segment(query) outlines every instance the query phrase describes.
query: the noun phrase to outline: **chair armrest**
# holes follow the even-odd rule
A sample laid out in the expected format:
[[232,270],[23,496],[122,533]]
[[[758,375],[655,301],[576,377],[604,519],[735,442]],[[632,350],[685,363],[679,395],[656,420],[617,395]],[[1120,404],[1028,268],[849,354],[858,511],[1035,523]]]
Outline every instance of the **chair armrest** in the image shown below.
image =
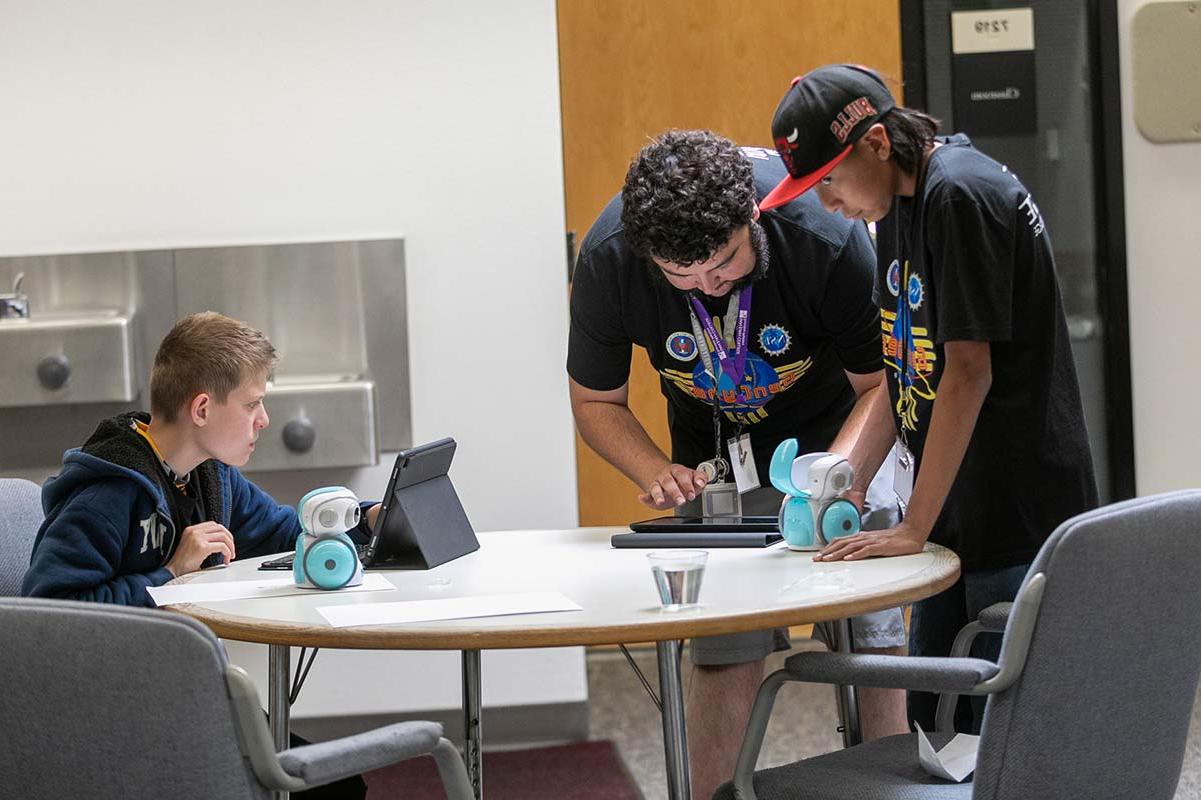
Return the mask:
[[997,664],[979,659],[918,657],[818,652],[803,652],[788,658],[784,666],[793,679],[809,682],[941,692],[949,691],[966,692],[999,673]]
[[987,632],[1003,633],[1007,624],[1013,606],[1013,602],[1001,602],[990,606],[981,611],[977,620]]
[[422,754],[433,755],[449,800],[473,800],[474,794],[465,766],[452,744],[441,736],[442,726],[436,723],[419,721],[400,723],[329,742],[293,748],[277,755],[253,684],[246,671],[235,665],[226,665],[226,677],[239,747],[248,760],[259,783],[270,789],[297,792]]
[[381,768],[412,757],[432,753],[441,739],[442,727],[439,723],[420,721],[398,723],[335,740],[291,748],[278,754],[280,763],[286,773],[302,780],[309,786],[318,786],[374,769]]

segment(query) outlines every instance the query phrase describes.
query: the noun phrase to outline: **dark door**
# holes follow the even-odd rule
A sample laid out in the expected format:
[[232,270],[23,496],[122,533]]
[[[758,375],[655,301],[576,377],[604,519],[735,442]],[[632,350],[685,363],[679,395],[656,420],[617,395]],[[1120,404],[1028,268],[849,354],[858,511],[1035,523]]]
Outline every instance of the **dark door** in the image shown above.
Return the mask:
[[1054,248],[1102,501],[1134,496],[1132,423],[1121,182],[1120,125],[1115,3],[1084,0],[1036,0],[1027,3],[948,0],[912,0],[902,3],[902,43],[907,101],[942,120],[944,132],[966,132],[977,147],[1015,172],[1032,193],[1046,221]]

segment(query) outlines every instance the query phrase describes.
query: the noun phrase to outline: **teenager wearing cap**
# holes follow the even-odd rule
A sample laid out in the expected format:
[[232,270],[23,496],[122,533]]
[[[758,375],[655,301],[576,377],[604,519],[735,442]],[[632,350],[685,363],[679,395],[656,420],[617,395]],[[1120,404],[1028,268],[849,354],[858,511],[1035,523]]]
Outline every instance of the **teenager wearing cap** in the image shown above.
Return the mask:
[[[878,223],[875,293],[880,306],[888,401],[875,407],[860,445],[874,449],[858,461],[879,464],[896,436],[898,497],[907,508],[900,525],[838,540],[814,557],[824,561],[915,553],[931,540],[958,553],[964,574],[953,588],[913,606],[909,639],[910,655],[946,656],[957,632],[986,606],[1013,598],[1038,547],[1061,521],[1098,504],[1090,451],[1048,231],[1036,203],[1015,174],[975,149],[964,134],[936,139],[937,121],[922,112],[898,106],[878,74],[858,66],[833,64],[798,78],[780,103],[772,124],[773,138],[790,174],[760,203],[763,210],[790,202],[813,188],[824,207],[850,219]],[[924,726],[932,725],[935,695],[910,693],[910,715]],[[961,707],[958,723],[978,731],[983,702]],[[996,659],[1000,637],[979,638],[973,655]]]
[[[608,204],[582,243],[573,279],[568,366],[573,413],[583,439],[638,486],[648,507],[697,514],[698,497],[707,480],[694,468],[719,454],[729,458],[729,440],[744,437],[749,459],[766,485],[769,459],[780,440],[797,437],[801,452],[833,450],[849,456],[868,410],[885,393],[877,308],[872,297],[875,257],[866,228],[826,212],[809,196],[760,215],[755,201],[788,175],[775,151],[740,147],[708,131],[670,131],[645,147],[632,161],[621,193]],[[706,797],[730,776],[749,709],[763,674],[763,659],[782,643],[771,630],[691,641],[692,678],[687,707],[694,794]],[[645,348],[668,404],[671,456],[660,451],[627,406],[628,379],[633,344]],[[898,608],[852,620],[853,647],[872,652],[903,652],[905,624]],[[865,737],[905,732],[903,692],[871,689],[861,695]],[[887,476],[868,487],[877,465],[861,471],[852,498],[865,509],[865,527],[889,527],[898,513]],[[777,515],[783,497],[768,485],[743,495],[743,514]],[[741,357],[736,386],[723,366]],[[747,311],[749,324],[735,324],[740,309]],[[724,352],[711,344],[717,336],[725,340]]]

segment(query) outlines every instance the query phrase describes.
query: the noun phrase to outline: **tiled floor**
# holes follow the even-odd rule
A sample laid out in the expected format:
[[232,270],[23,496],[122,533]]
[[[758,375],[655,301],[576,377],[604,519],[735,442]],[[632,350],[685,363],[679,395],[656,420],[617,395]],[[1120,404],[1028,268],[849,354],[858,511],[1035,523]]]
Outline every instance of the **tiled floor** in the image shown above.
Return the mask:
[[[599,650],[588,653],[588,668],[591,738],[613,740],[628,768],[648,800],[666,798],[661,724],[657,710],[618,650]],[[829,686],[793,683],[781,689],[769,728],[759,766],[765,768],[841,747],[841,736],[837,733],[833,691]],[[1175,800],[1201,800],[1201,707],[1195,706],[1182,776]],[[635,658],[653,686],[657,685],[654,649],[634,650]],[[778,669],[785,655],[777,654],[768,660],[768,670]]]

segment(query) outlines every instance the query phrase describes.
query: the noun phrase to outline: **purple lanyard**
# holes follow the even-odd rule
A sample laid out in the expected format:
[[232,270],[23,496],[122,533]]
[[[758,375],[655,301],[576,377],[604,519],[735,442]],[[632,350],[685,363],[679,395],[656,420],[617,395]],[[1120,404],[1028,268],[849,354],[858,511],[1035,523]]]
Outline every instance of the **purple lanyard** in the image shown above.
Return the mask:
[[[737,386],[742,380],[748,354],[749,318],[753,286],[749,284],[741,290],[739,298],[734,350],[732,354],[727,349],[723,337],[718,334],[712,318],[695,294],[689,292],[689,301],[708,338],[713,343],[715,354],[722,370]],[[714,375],[715,382],[718,376]]]

